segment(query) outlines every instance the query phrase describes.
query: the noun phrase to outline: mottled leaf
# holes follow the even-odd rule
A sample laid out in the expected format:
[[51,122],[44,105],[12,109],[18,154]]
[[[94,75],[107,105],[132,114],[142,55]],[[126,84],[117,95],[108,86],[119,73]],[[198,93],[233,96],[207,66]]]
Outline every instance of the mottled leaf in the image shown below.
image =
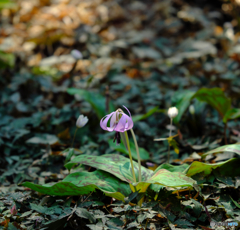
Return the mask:
[[52,195],[65,196],[71,196],[69,195],[75,196],[79,195],[88,194],[93,191],[97,188],[104,192],[108,196],[114,197],[115,198],[121,200],[131,192],[129,185],[119,180],[115,177],[108,173],[99,170],[92,172],[76,172],[69,175],[62,181],[57,183],[51,183],[43,185],[39,185],[28,182],[24,182],[22,185],[44,194]]
[[209,155],[211,154],[216,155],[217,153],[224,152],[233,152],[239,155],[240,155],[240,144],[231,144],[229,145],[225,145],[209,151],[208,152],[203,154],[202,157],[203,158],[204,158]]
[[[98,156],[94,156],[84,155],[78,156],[73,159],[65,165],[66,168],[70,170],[73,166],[73,165],[78,163],[87,165],[108,172],[122,180],[127,182],[130,183],[134,181],[134,180],[131,173],[130,167],[127,169],[124,165],[126,166],[126,163],[130,163],[130,162],[129,158],[127,158],[118,154],[104,154],[106,155]],[[146,180],[151,177],[152,171],[142,166],[141,168],[142,176],[142,180]],[[137,162],[133,161],[135,172],[136,178],[138,178],[138,166]]]

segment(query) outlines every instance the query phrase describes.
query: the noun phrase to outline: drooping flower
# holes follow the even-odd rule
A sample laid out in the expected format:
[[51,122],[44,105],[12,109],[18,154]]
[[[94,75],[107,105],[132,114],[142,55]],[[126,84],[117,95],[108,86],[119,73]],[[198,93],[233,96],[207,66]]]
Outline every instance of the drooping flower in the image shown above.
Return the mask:
[[[120,136],[119,132],[123,133],[124,132],[131,129],[133,126],[133,122],[132,120],[130,111],[124,106],[123,107],[128,111],[129,115],[129,116],[122,111],[121,109],[117,109],[116,111],[109,114],[102,118],[100,122],[100,125],[102,129],[110,132],[115,131],[116,131],[114,141],[117,140],[117,144],[121,143],[120,142]],[[110,125],[108,128],[108,124],[110,121]]]
[[85,126],[88,121],[88,118],[82,115],[80,115],[77,120],[76,123],[77,128],[81,128],[81,127]]
[[175,118],[178,114],[178,109],[175,107],[170,107],[168,110],[168,115],[170,119]]
[[[101,119],[100,124],[101,128],[108,131],[113,132],[111,131],[124,132],[131,129],[133,126],[133,122],[132,120],[130,111],[124,106],[123,107],[128,111],[129,115],[129,116],[126,114],[120,109],[118,109],[110,114],[107,115]],[[110,127],[107,126],[109,119],[110,121]]]

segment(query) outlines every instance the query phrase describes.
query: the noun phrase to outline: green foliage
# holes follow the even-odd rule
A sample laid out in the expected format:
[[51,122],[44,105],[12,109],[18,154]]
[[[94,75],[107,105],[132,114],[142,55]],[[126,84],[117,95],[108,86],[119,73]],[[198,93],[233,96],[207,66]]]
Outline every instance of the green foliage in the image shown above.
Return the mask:
[[[8,67],[12,67],[14,66],[15,58],[14,54],[10,53],[6,53],[0,50],[0,69],[3,69]],[[1,8],[1,4],[3,3],[0,3],[0,10]]]
[[[130,170],[129,172],[129,158],[116,154],[104,154],[106,155],[98,156],[91,156],[81,155],[74,158],[64,166],[69,170],[75,165],[79,163],[87,165],[107,172],[110,173],[123,181],[130,183],[134,182],[132,175]],[[142,172],[142,180],[144,181],[148,179],[152,173],[152,171],[142,166],[141,168]],[[135,170],[136,178],[138,178],[138,164],[134,161],[133,160],[134,170]]]
[[232,152],[237,154],[240,155],[240,144],[232,144],[230,145],[225,145],[209,151],[203,154],[202,157],[203,158],[207,157],[207,156],[212,154],[215,155],[222,152]]
[[229,110],[231,109],[231,100],[225,96],[224,92],[219,88],[210,88],[212,89],[206,88],[201,88],[194,94],[192,98],[196,98],[201,101],[203,101],[207,103],[217,110],[222,118],[223,118],[228,111]]
[[191,164],[187,171],[187,175],[190,176],[192,176],[199,173],[204,173],[204,177],[205,176],[209,175],[212,171],[212,170],[217,168],[231,161],[236,160],[234,159],[229,159],[229,160],[222,162],[213,164],[209,164],[201,162],[198,162],[196,161]]
[[[66,91],[71,95],[75,95],[75,94],[79,95],[83,99],[90,103],[92,107],[96,113],[99,119],[103,118],[107,113],[105,105],[106,105],[106,99],[101,95],[97,93],[90,92],[86,90],[73,88],[70,88]],[[114,107],[112,103],[110,101],[110,105],[109,107],[110,111],[114,111]]]
[[[219,17],[218,27],[210,16],[212,7],[215,13],[222,13],[222,8],[209,1],[205,8],[210,14],[205,14],[196,1],[191,2],[191,6],[180,0],[177,5],[168,0],[156,7],[155,1],[143,2],[139,5],[128,1],[106,1],[109,17],[92,13],[98,10],[94,0],[83,20],[63,17],[67,8],[72,15],[77,15],[82,5],[76,1],[61,1],[60,6],[52,1],[37,1],[26,3],[20,1],[0,0],[1,18],[0,57],[1,92],[0,99],[0,166],[1,170],[0,217],[0,229],[128,229],[209,229],[209,222],[206,209],[215,222],[240,221],[239,206],[240,169],[239,164],[239,86],[239,44],[233,41],[237,39],[235,27],[232,34],[234,39],[229,38],[229,27],[220,29],[225,17]],[[129,159],[115,153],[128,155],[122,144],[118,146],[109,139],[112,134],[101,130],[99,126],[100,119],[122,105],[128,106],[134,122],[134,130],[138,138],[142,160],[143,182],[133,183]],[[180,137],[174,142],[168,135],[169,117],[165,114],[169,106],[176,106],[179,110],[179,115],[173,120],[177,127],[172,130],[173,136],[178,133]],[[80,113],[89,117],[89,124],[78,132],[73,147],[72,142],[76,120]],[[179,154],[171,150],[170,164],[165,164],[168,150],[167,142],[152,142],[156,136],[163,140],[168,140]],[[84,59],[77,61],[69,54],[73,48],[80,48]],[[227,12],[232,18],[237,20],[234,7]],[[224,131],[228,145],[223,146],[222,135]],[[135,149],[131,142],[133,159],[137,159]],[[134,14],[135,19],[133,23],[128,20],[129,14]],[[104,91],[108,87],[109,107]],[[151,9],[151,14],[142,16],[146,9]],[[141,208],[137,205],[143,196],[144,200]],[[59,12],[53,18],[52,13],[57,8]],[[134,162],[135,171],[138,175],[138,165]],[[63,167],[64,162],[71,172]],[[152,163],[151,170],[146,167]],[[156,14],[158,20],[152,20]],[[224,123],[219,122],[219,116]]]
[[70,174],[60,182],[52,184],[38,185],[28,182],[24,182],[22,185],[44,194],[62,196],[75,196],[79,195],[88,194],[93,191],[97,188],[104,192],[107,195],[115,198],[121,200],[123,200],[125,196],[129,194],[131,190],[127,184],[122,182],[115,177],[108,173],[98,170],[93,172],[77,172]]
[[228,120],[236,119],[240,117],[240,109],[234,108],[233,109],[229,109],[225,114],[223,118],[223,122],[226,123],[227,123]]
[[[129,154],[125,147],[123,143],[121,143],[118,145],[111,140],[108,141],[110,147],[115,150],[119,152],[123,153],[127,155],[129,155]],[[149,154],[145,149],[140,147],[139,150],[139,152],[141,160],[146,160],[150,159],[150,155]],[[137,160],[138,158],[137,159],[137,154],[134,143],[132,142],[130,142],[131,153],[133,158],[133,159]]]
[[178,122],[180,121],[182,116],[188,107],[189,107],[190,103],[191,100],[194,94],[194,92],[187,90],[183,90],[185,91],[179,91],[174,94],[172,98],[172,105],[174,105],[178,110],[178,115],[172,120],[176,123],[180,123]]
[[14,2],[10,0],[1,0],[0,5],[0,9],[4,9],[8,8],[12,9],[10,8],[16,8],[17,6],[18,5]]
[[132,117],[133,122],[136,122],[147,118],[153,114],[157,112],[161,112],[165,110],[160,110],[157,106],[151,109],[145,114],[141,114],[133,116]]

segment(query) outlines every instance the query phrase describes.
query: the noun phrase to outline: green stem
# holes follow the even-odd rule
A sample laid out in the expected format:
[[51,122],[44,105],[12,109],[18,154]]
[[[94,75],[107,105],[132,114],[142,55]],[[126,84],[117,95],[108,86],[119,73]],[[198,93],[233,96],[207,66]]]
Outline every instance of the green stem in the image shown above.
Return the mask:
[[[169,137],[171,137],[172,129],[172,120],[174,119],[170,118],[170,128]],[[168,151],[168,156],[167,163],[169,163],[170,159],[170,146],[169,144]]]
[[227,142],[227,121],[224,126],[224,137],[225,145],[229,144]]
[[76,128],[75,131],[73,139],[71,146],[72,148],[74,143],[75,138],[78,128]]
[[124,132],[126,139],[127,144],[129,155],[130,161],[132,169],[133,178],[135,183],[136,183],[136,178],[134,170],[133,162],[130,148],[129,140],[128,136],[127,131]]
[[133,137],[136,150],[138,158],[139,173],[139,181],[140,183],[142,179],[141,178],[141,160],[139,152],[138,144],[134,133],[133,129],[130,129],[131,133]]

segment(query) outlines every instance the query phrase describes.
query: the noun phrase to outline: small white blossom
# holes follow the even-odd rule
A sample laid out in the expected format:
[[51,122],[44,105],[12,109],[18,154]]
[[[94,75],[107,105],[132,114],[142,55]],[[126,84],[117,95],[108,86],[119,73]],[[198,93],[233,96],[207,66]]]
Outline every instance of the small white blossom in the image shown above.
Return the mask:
[[75,49],[71,51],[71,55],[77,60],[79,60],[83,58],[83,56],[81,52]]
[[194,105],[190,105],[189,107],[189,111],[193,116],[195,112],[195,110]]
[[88,121],[88,118],[82,115],[80,115],[77,120],[76,124],[77,128],[81,128],[81,127],[85,126]]
[[178,109],[175,107],[170,107],[168,110],[168,116],[171,118],[169,119],[175,118],[178,114]]

